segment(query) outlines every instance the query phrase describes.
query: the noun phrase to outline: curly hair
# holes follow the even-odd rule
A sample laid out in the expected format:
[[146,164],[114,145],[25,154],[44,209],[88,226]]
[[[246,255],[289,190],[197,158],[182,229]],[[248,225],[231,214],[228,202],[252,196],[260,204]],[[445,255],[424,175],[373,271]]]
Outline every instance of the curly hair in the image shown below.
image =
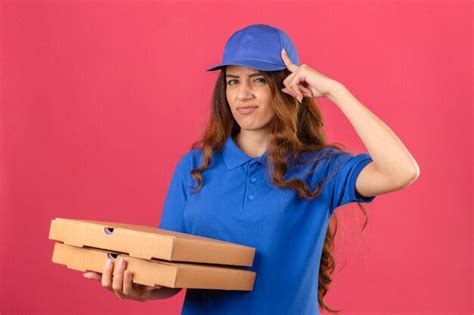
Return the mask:
[[[326,178],[319,182],[315,190],[311,191],[306,182],[299,178],[294,178],[288,181],[283,180],[288,168],[294,165],[312,165],[310,172],[315,171],[319,161],[330,157],[343,150],[344,145],[337,143],[327,144],[323,118],[316,100],[312,98],[304,97],[301,104],[293,97],[281,91],[284,87],[283,80],[291,73],[287,68],[276,71],[261,71],[270,85],[272,93],[271,102],[275,115],[269,123],[270,137],[267,159],[270,166],[267,170],[273,183],[278,187],[294,189],[299,197],[308,200],[315,199],[321,192],[323,184],[335,173],[336,169]],[[202,164],[191,171],[191,175],[198,183],[194,189],[193,194],[197,193],[202,187],[203,183],[202,174],[209,166],[214,152],[219,152],[223,149],[225,142],[229,135],[233,135],[239,132],[240,128],[233,116],[226,97],[226,68],[222,67],[215,83],[212,97],[210,117],[207,121],[201,138],[192,144],[191,149],[200,148],[202,151]],[[325,304],[323,300],[332,281],[331,275],[335,269],[334,248],[334,242],[337,229],[337,218],[333,214],[328,226],[322,252],[319,272],[318,287],[318,303],[324,310],[334,313],[342,311],[332,309]],[[307,161],[302,158],[307,154],[325,149],[326,148],[335,149]],[[367,222],[367,211],[359,202],[358,204],[365,216],[364,229]]]

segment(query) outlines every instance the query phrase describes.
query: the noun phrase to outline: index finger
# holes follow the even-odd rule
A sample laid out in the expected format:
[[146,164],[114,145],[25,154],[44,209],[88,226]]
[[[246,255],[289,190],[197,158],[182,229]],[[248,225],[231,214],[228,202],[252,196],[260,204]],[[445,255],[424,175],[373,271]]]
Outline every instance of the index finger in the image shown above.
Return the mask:
[[107,289],[111,290],[112,278],[112,273],[115,266],[114,267],[114,263],[109,257],[104,265],[102,274],[101,279],[101,283],[104,288],[109,288]]
[[293,64],[291,60],[284,49],[284,47],[281,51],[281,56],[284,63],[287,68],[292,72],[296,71],[298,67],[294,64]]

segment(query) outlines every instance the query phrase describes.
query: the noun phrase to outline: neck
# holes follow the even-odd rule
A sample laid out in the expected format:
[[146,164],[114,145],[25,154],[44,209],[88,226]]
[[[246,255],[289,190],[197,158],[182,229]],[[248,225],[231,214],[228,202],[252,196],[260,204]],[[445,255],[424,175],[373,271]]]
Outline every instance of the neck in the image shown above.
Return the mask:
[[249,156],[254,157],[258,157],[264,154],[267,149],[269,145],[269,137],[266,132],[241,130],[234,138],[235,143],[238,145],[241,150]]

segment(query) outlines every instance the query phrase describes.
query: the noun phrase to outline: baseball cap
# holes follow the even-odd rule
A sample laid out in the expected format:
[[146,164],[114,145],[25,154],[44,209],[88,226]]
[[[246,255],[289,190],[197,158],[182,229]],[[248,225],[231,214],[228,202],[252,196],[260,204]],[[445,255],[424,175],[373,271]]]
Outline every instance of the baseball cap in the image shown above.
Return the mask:
[[228,65],[235,65],[251,67],[263,71],[273,71],[285,69],[286,67],[281,58],[281,51],[283,47],[293,63],[299,66],[299,58],[295,47],[288,35],[282,30],[267,24],[251,24],[235,32],[228,40],[225,46],[221,63],[206,69],[206,71],[214,71],[219,69]]

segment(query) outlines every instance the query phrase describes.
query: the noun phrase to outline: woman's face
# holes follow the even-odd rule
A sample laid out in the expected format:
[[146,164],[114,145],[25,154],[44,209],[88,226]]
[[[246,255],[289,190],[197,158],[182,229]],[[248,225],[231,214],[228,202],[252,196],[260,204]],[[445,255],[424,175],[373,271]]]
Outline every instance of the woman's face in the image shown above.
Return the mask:
[[[274,114],[271,104],[271,91],[270,86],[261,71],[252,68],[241,66],[230,66],[226,66],[226,97],[231,109],[232,114],[242,130],[252,130],[263,129],[271,120]],[[244,109],[243,107],[253,106],[253,108]]]

